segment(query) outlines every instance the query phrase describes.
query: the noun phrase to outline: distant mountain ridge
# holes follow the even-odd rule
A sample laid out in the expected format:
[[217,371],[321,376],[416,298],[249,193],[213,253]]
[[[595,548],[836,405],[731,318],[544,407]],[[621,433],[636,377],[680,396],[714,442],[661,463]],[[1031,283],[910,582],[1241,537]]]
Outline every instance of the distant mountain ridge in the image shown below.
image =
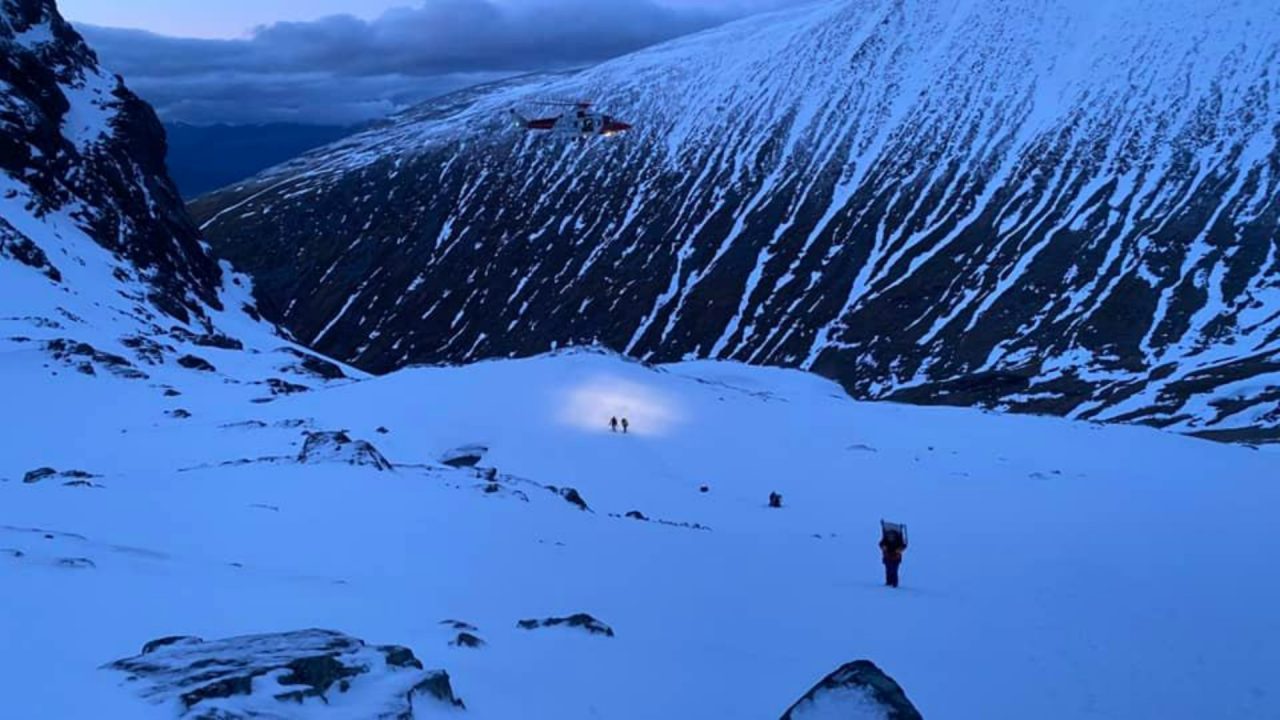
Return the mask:
[[[839,0],[746,19],[566,76],[522,78],[446,98],[194,204],[214,247],[253,275],[267,311],[314,347],[377,372],[417,363],[535,354],[556,346],[596,342],[652,361],[705,357],[806,368],[839,380],[857,397],[963,404],[1096,420],[1141,422],[1219,437],[1263,440],[1280,436],[1280,83],[1280,5],[1197,0],[1030,4],[997,0]],[[609,142],[578,144],[524,136],[508,126],[507,111],[549,98],[586,98],[637,128]]]
[[168,140],[168,171],[185,198],[192,198],[248,178],[259,172],[315,148],[334,142],[355,132],[355,128],[341,126],[280,123],[249,125],[222,124],[203,126],[180,123],[165,123]]

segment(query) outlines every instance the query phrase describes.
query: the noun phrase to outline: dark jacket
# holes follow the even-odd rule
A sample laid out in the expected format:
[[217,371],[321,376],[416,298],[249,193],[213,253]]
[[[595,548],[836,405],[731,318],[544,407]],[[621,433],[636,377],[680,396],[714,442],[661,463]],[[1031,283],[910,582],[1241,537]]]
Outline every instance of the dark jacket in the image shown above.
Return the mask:
[[882,552],[882,557],[885,564],[896,564],[902,561],[903,554],[908,545],[901,538],[890,536],[881,539],[879,546]]

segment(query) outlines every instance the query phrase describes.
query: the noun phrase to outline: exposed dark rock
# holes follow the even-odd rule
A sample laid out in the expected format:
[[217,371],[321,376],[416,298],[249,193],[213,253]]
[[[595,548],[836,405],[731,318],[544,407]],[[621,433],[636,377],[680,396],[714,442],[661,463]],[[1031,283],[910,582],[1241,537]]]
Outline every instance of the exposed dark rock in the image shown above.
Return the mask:
[[144,644],[141,654],[146,655],[160,648],[180,643],[191,644],[197,644],[203,641],[193,636],[169,636],[150,641]]
[[440,703],[448,707],[464,707],[461,701],[454,696],[447,672],[426,669],[409,649],[399,646],[371,646],[359,640],[330,630],[307,630],[277,634],[246,636],[208,642],[189,636],[166,637],[146,643],[140,656],[118,660],[105,667],[129,674],[130,685],[151,702],[179,701],[184,711],[180,716],[194,720],[247,720],[271,717],[289,717],[288,705],[316,698],[327,705],[334,696],[364,688],[360,696],[366,703],[352,710],[357,717],[373,720],[412,720],[417,702]]
[[140,360],[152,365],[159,365],[164,362],[165,354],[177,352],[172,346],[161,344],[152,338],[138,335],[122,338],[121,343],[133,350]]
[[451,684],[449,674],[445,671],[434,671],[415,686],[408,696],[411,707],[413,705],[415,695],[429,696],[447,705],[458,708],[465,708],[464,702],[455,696]]
[[614,638],[614,631],[610,627],[589,614],[583,613],[578,613],[567,617],[559,617],[547,618],[542,620],[530,619],[521,620],[517,624],[518,628],[529,630],[562,626],[581,629],[593,635],[601,635]]
[[352,440],[344,431],[330,431],[326,432],[307,432],[303,448],[297,458],[298,462],[306,464],[338,462],[353,465],[372,467],[381,471],[392,470],[392,465],[372,444],[362,440]]
[[379,434],[388,434],[390,431],[385,427],[381,426],[377,428],[375,432]]
[[273,395],[290,395],[309,391],[308,387],[290,382],[277,378],[271,378],[266,381]]
[[463,631],[458,633],[454,640],[450,642],[450,646],[466,648],[478,648],[485,645],[484,641],[477,636],[469,632]]
[[558,495],[563,498],[571,504],[583,511],[591,511],[585,500],[577,490],[569,487],[561,488],[554,486],[546,486],[546,489]]
[[216,368],[210,363],[202,358],[192,355],[184,355],[177,360],[178,364],[183,367],[189,369],[206,372],[215,372]]
[[24,475],[23,482],[28,484],[32,484],[53,476],[57,475],[57,471],[53,468],[49,467],[43,467],[35,470],[29,471]]
[[248,420],[224,424],[219,426],[220,429],[260,429],[265,428],[268,426],[266,422],[258,420]]
[[185,409],[180,408],[172,410],[166,411],[166,415],[175,419],[187,419],[192,417],[192,413]]
[[172,326],[169,332],[176,339],[200,346],[231,350],[242,350],[244,347],[242,342],[219,332],[211,332],[199,334],[193,333],[179,326]]
[[86,558],[60,558],[56,561],[56,565],[60,567],[76,569],[89,569],[96,568],[96,563],[90,559]]
[[378,647],[385,654],[387,664],[394,667],[423,669],[423,665],[408,647],[389,645]]
[[147,375],[136,369],[130,361],[120,356],[99,351],[90,344],[64,339],[56,339],[46,342],[44,347],[55,359],[85,375],[96,376],[95,365],[100,365],[115,375],[128,379],[148,379]]
[[[845,665],[821,680],[782,715],[781,720],[801,720],[809,717],[812,710],[821,708],[822,718],[858,720],[868,717],[868,704],[876,709],[885,720],[922,720],[922,716],[911,703],[900,686],[870,661],[858,660]],[[840,714],[840,708],[847,706],[846,714]]]
[[659,518],[650,518],[639,511],[630,511],[622,515],[610,513],[609,516],[615,518],[633,519],[638,521],[671,527],[696,530],[709,531],[712,529],[699,523],[680,522]]
[[441,625],[446,625],[454,629],[473,632],[477,632],[478,628],[472,624],[462,621],[451,619],[447,619],[440,622]]
[[480,445],[467,445],[447,451],[441,455],[440,462],[451,467],[460,468],[474,467],[483,460],[488,451],[487,447]]
[[11,258],[38,271],[50,280],[56,283],[62,281],[62,276],[60,272],[49,260],[46,254],[36,244],[13,228],[4,218],[0,218],[0,258]]

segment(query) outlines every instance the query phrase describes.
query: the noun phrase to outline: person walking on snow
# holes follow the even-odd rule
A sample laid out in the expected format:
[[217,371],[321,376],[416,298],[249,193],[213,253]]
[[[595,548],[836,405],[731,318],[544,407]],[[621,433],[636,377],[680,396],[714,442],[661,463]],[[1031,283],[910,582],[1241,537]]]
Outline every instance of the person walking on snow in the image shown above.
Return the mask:
[[611,432],[617,432],[619,423],[618,418],[615,416],[611,418],[610,423]]
[[621,425],[623,433],[626,434],[628,431],[630,423],[626,417],[623,417],[621,421]]
[[886,578],[885,585],[896,589],[899,585],[899,567],[902,561],[904,551],[907,549],[907,544],[901,532],[895,529],[889,529],[883,533],[882,538],[879,543],[885,568]]

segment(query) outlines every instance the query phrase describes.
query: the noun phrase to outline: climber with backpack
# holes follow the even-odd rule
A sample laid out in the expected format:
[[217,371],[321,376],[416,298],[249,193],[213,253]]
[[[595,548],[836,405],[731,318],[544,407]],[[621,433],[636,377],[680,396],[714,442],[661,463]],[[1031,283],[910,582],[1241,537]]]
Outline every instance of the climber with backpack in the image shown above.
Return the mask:
[[894,588],[899,587],[899,569],[904,553],[908,546],[907,537],[907,530],[905,524],[893,523],[881,520],[882,535],[879,544],[885,569],[885,585]]

